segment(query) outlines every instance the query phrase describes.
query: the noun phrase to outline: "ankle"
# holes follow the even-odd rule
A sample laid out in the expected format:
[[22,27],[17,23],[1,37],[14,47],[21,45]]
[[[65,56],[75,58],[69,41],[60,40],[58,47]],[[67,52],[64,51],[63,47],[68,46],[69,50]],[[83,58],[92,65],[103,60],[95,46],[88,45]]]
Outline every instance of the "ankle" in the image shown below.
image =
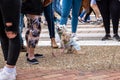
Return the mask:
[[15,68],[15,66],[14,65],[10,65],[6,64],[5,67],[11,68]]
[[110,33],[106,33],[106,35],[110,35]]
[[118,33],[114,33],[114,35],[118,35]]
[[9,73],[11,73],[15,71],[17,69],[15,67],[11,67],[13,68],[6,66],[2,69],[8,72]]
[[35,59],[35,57],[28,57],[29,60]]
[[26,52],[27,58],[32,59],[36,58],[35,57],[33,52],[33,54],[27,53]]
[[57,48],[58,47],[56,42],[55,39],[56,38],[51,38],[51,45],[53,48]]

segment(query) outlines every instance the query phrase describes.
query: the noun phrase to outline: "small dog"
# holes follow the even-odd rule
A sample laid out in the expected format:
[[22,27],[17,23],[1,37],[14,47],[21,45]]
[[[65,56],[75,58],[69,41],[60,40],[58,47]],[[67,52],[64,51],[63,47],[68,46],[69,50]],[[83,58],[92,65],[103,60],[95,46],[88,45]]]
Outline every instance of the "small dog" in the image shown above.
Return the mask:
[[71,36],[71,33],[66,29],[65,25],[62,25],[57,27],[57,31],[60,37],[60,46],[63,50],[63,53],[76,53],[77,55],[78,51],[79,53],[80,47],[76,42]]
[[69,32],[63,32],[63,34],[61,36],[61,48],[63,48],[63,53],[71,53],[78,54],[79,53],[80,47],[76,42],[71,36],[71,33]]

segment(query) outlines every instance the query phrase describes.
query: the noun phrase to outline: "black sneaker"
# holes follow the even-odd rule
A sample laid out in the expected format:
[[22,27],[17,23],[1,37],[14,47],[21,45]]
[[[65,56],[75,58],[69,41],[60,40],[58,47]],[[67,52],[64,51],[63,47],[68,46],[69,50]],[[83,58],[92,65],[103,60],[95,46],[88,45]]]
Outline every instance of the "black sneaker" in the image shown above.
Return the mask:
[[31,59],[27,58],[27,62],[34,65],[35,64],[39,64],[38,60],[34,58],[35,59],[29,60]]
[[[33,55],[37,58],[43,58],[44,57],[43,54],[35,54]],[[28,57],[28,53],[26,53],[26,57]]]
[[111,36],[109,35],[105,35],[102,39],[102,41],[108,40],[112,40]]
[[118,41],[120,41],[120,38],[118,34],[116,34],[113,36],[113,40],[114,39]]

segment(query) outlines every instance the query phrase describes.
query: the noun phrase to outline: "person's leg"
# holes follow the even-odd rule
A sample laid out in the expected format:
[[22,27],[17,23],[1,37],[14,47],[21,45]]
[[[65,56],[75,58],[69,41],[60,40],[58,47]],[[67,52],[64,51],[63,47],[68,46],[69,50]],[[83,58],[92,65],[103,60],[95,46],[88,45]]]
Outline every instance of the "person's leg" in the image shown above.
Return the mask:
[[56,0],[56,7],[57,7],[56,11],[61,17],[61,11],[60,0]]
[[[61,14],[60,25],[66,25],[67,24],[67,20],[69,15],[69,16],[70,10],[72,6],[72,2],[73,0],[64,0],[62,1],[62,14]],[[78,17],[78,16],[77,16]],[[78,18],[77,18],[78,19]]]
[[45,18],[48,24],[48,27],[50,38],[55,38],[55,33],[54,29],[55,31],[54,23],[54,19],[52,7],[52,4],[49,5],[44,8],[44,12]]
[[111,1],[110,4],[110,9],[111,15],[113,26],[113,32],[114,34],[118,34],[118,29],[119,21],[120,7],[120,2],[117,1],[119,0],[109,0]]
[[24,42],[22,37],[22,33],[24,24],[24,19],[23,21],[24,17],[24,14],[21,13],[20,16],[20,21],[19,25],[20,33],[20,37],[21,49],[22,52],[26,52],[26,47],[24,46]]
[[80,8],[81,4],[79,4],[83,1],[81,0],[71,0],[73,1],[72,5],[73,3],[72,10],[72,33],[76,33],[77,29],[78,21],[78,15]]
[[[16,69],[15,65],[19,55],[18,53],[20,48],[20,41],[19,36],[20,35],[16,36],[17,37],[13,39],[8,41],[8,38],[4,36],[6,36],[6,34],[4,33],[2,33],[2,38],[0,39],[1,43],[1,45],[4,55],[5,62],[6,64],[2,70],[3,73],[0,73],[0,77],[2,74],[4,77],[5,78],[9,78],[9,80],[10,80],[12,79],[10,78],[15,79],[16,74],[17,76]],[[17,53],[15,54],[13,54],[13,53]],[[9,77],[12,76],[11,78]],[[11,53],[12,53],[11,55],[10,53]],[[1,76],[0,79],[1,80]]]
[[[20,9],[20,1],[16,0],[12,0],[10,4],[9,0],[5,0],[7,1],[3,1],[5,2],[1,4],[3,5],[0,4],[0,7],[2,8],[0,8],[2,12],[2,17],[4,21],[2,21],[0,22],[2,25],[1,24],[0,26],[2,31],[1,30],[0,32],[2,32],[2,34],[0,38],[1,40],[1,44],[4,56],[6,63],[6,64],[3,69],[0,73],[0,80],[11,80],[16,79],[16,74],[14,74],[15,67],[20,51],[20,40],[19,29],[19,25]],[[4,26],[3,23],[2,22],[4,22]],[[8,47],[5,47],[6,46]]]
[[48,28],[51,41],[51,45],[53,48],[57,48],[58,47],[56,42],[55,39],[55,29],[54,25],[55,27],[54,23],[54,19],[52,7],[52,2],[51,4],[45,7],[44,10],[44,14],[48,24]]
[[[39,16],[35,15],[33,15],[27,14],[27,18],[28,22],[27,24],[28,30],[27,30],[25,35],[27,46],[27,53],[26,58],[27,56],[27,61],[31,64],[38,64],[39,63],[37,59],[36,58],[34,51],[35,51],[35,48],[39,40],[39,36],[41,32],[41,26],[39,20]],[[41,56],[43,56],[42,54]]]
[[97,4],[99,8],[101,15],[103,19],[103,23],[105,28],[105,31],[106,35],[101,39],[103,40],[107,40],[111,39],[110,32],[110,13],[109,9],[110,11],[109,4],[109,0],[103,0],[105,1],[102,0],[101,1],[97,1]]
[[21,35],[23,28],[23,22],[24,14],[21,13],[20,16],[20,21],[19,26],[20,32],[20,36],[21,46],[23,43],[22,33]]
[[79,12],[82,0],[72,0],[72,5],[73,3],[72,8],[72,22],[71,20],[72,28],[71,32],[72,30],[72,38],[75,40],[79,40],[79,39],[76,34],[77,31],[78,19]]
[[4,24],[3,23],[3,19],[1,11],[0,14],[0,37],[1,47],[3,52],[4,60],[7,61],[8,53],[8,48],[9,42],[4,30],[5,30]]
[[84,22],[87,22],[87,20],[92,12],[93,10],[90,6],[89,13],[88,11],[84,18]]
[[110,9],[111,15],[113,26],[113,30],[114,36],[113,36],[116,40],[120,41],[120,36],[119,38],[118,31],[119,21],[120,7],[120,2],[117,0],[110,0]]
[[[83,20],[83,18],[85,15],[86,13],[87,15],[87,12],[84,8],[80,15],[81,20]],[[88,16],[87,20],[90,20],[90,16]]]
[[[7,37],[5,33],[5,31],[4,31],[5,27],[4,27],[4,24],[2,23],[4,21],[2,20],[2,16],[0,15],[0,41],[1,41],[1,46],[3,51],[4,59],[5,60],[5,63],[8,60],[8,61],[12,61],[13,63],[17,63],[12,61],[12,60],[9,60],[9,57],[12,59],[13,58],[16,61],[16,59],[18,57],[19,54],[17,54],[19,52],[19,46],[20,44],[19,44],[19,33],[18,36],[17,35],[15,39],[11,39],[10,40]],[[9,55],[9,53],[16,53],[11,55],[11,54]],[[10,52],[10,51],[14,51],[14,52]],[[14,55],[17,54],[16,57]],[[16,50],[18,50],[17,53]],[[16,46],[15,44],[17,44]],[[10,56],[8,57],[8,55]],[[11,62],[9,62],[11,64]],[[0,13],[1,14],[1,13]],[[10,50],[9,49],[10,49]],[[15,50],[14,50],[15,49]],[[9,50],[9,51],[8,50]],[[9,52],[9,53],[8,52]],[[12,57],[11,57],[12,56]]]
[[8,54],[7,63],[9,65],[15,65],[17,61],[19,55],[20,47],[20,42],[19,33],[14,39],[10,39],[9,42],[9,50]]
[[[53,3],[54,9],[53,9],[60,17],[61,15],[61,11],[60,0],[54,0]],[[57,17],[56,18],[54,14],[54,21],[56,22],[60,22],[59,18],[58,20]]]
[[79,15],[78,18],[78,19],[81,23],[84,15],[85,15],[86,11],[87,10],[83,9],[82,10]]
[[[20,10],[20,1],[14,0],[13,1],[13,5],[12,3],[10,4],[7,0],[6,3],[2,5],[2,10],[4,23],[5,27],[4,25],[5,28],[4,28],[6,31],[5,30],[6,34],[9,34],[11,32],[14,34],[16,34],[16,36],[12,38],[7,35],[8,38],[9,38],[8,53],[7,64],[15,66],[14,65],[16,64],[19,53],[20,48],[20,44],[19,31],[19,26],[18,28],[19,24]],[[9,5],[6,5],[7,4]]]
[[34,52],[36,45],[37,44],[39,40],[39,36],[41,32],[41,26],[39,21],[39,17],[36,15],[27,15],[28,24],[27,28],[28,26],[28,29],[25,36],[26,37],[27,49],[28,56],[27,57],[27,61],[31,64],[38,64],[39,63],[37,59],[35,59],[35,55]]
[[54,9],[53,10],[59,14],[61,17],[61,9],[60,4],[60,0],[53,0],[53,7]]
[[86,10],[84,8],[80,15],[80,18],[83,18],[84,14],[85,16]]
[[99,19],[100,17],[100,13],[98,7],[96,3],[96,0],[91,0],[91,1],[90,5],[93,10],[95,13],[96,19]]

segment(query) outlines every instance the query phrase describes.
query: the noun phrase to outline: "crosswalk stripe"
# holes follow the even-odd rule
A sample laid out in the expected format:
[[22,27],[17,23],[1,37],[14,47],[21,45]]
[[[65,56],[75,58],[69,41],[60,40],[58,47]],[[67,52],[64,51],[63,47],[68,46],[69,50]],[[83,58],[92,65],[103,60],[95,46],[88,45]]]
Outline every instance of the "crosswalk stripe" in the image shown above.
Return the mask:
[[[104,28],[78,28],[77,31],[104,31]],[[44,32],[48,32],[48,29],[42,29],[43,34]],[[69,31],[71,31],[71,28],[68,28]],[[114,28],[110,28],[111,32],[113,29]]]
[[[104,33],[82,33],[84,32],[80,33],[79,32],[78,37],[82,38],[80,37],[102,37],[106,34]],[[49,37],[49,34],[47,33],[42,34],[41,32],[40,37],[40,38],[44,38]],[[110,34],[113,35],[113,33]]]
[[[120,42],[114,40],[106,41],[101,41],[101,39],[105,34],[105,32],[104,27],[100,27],[104,24],[99,25],[87,24],[85,24],[78,22],[77,35],[80,39],[81,40],[77,41],[79,45],[84,46],[120,46]],[[41,46],[51,46],[50,38],[49,37],[49,33],[47,25],[42,25],[42,30],[40,35],[40,39],[38,45]],[[67,29],[70,31],[71,31],[71,24],[70,26],[71,22],[72,21],[68,21]],[[111,27],[110,29],[111,33],[111,38],[113,35],[113,28]],[[23,31],[22,37],[23,35],[24,42],[25,44],[25,36],[24,38],[25,34],[25,31]],[[112,25],[113,24],[109,25],[112,26]],[[119,31],[120,33],[120,30]]]
[[[78,41],[77,43],[81,46],[120,46],[120,42],[114,41],[106,41],[94,40],[90,41],[92,40],[89,41],[88,40],[84,41]],[[39,41],[38,46],[51,46],[51,42],[49,41]],[[59,43],[56,44],[61,45]],[[25,43],[24,41],[25,45],[27,44]]]

